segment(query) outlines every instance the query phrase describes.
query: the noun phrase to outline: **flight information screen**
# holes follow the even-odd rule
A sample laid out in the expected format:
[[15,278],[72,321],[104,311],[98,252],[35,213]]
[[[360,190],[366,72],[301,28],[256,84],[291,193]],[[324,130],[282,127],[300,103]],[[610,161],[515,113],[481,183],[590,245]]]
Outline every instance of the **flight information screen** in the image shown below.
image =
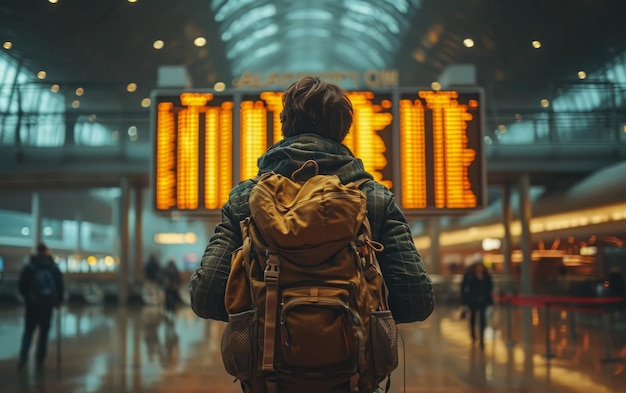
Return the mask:
[[[448,214],[479,209],[485,206],[485,177],[480,92],[438,91],[416,89],[397,91],[348,91],[354,110],[353,124],[343,142],[364,164],[365,168],[378,181],[396,193],[399,206],[409,214]],[[280,117],[282,106],[282,92],[271,91],[220,93],[197,91],[157,91],[153,96],[153,132],[155,136],[152,177],[155,210],[159,212],[184,211],[200,213],[218,211],[227,200],[230,189],[239,181],[254,177],[258,171],[257,160],[268,147],[282,139]]]

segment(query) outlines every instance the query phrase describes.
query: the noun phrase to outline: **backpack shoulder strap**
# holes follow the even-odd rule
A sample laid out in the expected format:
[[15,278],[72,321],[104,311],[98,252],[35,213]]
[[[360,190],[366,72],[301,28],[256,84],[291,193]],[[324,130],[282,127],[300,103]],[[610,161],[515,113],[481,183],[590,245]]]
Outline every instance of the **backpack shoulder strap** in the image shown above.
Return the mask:
[[351,184],[355,185],[359,189],[366,183],[373,180],[373,179],[366,177],[359,179],[346,184]]

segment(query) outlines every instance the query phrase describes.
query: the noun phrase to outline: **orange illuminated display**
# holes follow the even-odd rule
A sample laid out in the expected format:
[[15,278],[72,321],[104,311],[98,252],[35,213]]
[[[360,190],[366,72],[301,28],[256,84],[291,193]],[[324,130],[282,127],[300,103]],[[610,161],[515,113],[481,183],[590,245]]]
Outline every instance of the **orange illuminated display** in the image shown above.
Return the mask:
[[437,209],[474,209],[482,206],[484,197],[484,180],[482,163],[477,161],[482,149],[482,136],[479,120],[479,101],[473,97],[464,104],[459,102],[459,93],[455,91],[420,91],[414,99],[401,98],[399,107],[400,117],[400,130],[402,181],[402,197],[401,206],[406,209],[422,209],[431,207]]
[[425,148],[425,138],[424,109],[420,100],[414,103],[410,100],[400,100],[400,128],[402,131],[400,134],[400,156],[401,162],[410,164],[403,167],[403,172],[401,178],[401,185],[403,193],[402,204],[405,208],[420,209],[427,207],[427,197],[426,190],[427,186]]
[[[476,92],[417,90],[409,92],[380,92],[360,91],[348,92],[354,111],[353,123],[343,143],[362,161],[365,168],[378,181],[397,193],[399,206],[409,214],[446,214],[456,211],[461,212],[484,207],[485,203],[481,116],[481,95]],[[155,136],[153,182],[156,211],[220,211],[234,183],[257,176],[257,160],[271,145],[282,139],[280,116],[283,92],[254,92],[217,93],[210,92],[164,92],[156,95],[154,112]]]
[[189,92],[174,96],[169,96],[165,101],[162,97],[156,104],[156,116],[154,161],[155,207],[157,211],[195,211],[201,208],[209,210],[218,209],[227,201],[232,184],[232,141],[233,105],[232,100],[217,99],[212,93],[199,93]]
[[387,159],[385,155],[387,147],[380,135],[380,132],[385,131],[392,121],[393,117],[389,110],[390,109],[389,100],[384,100],[379,104],[373,102],[375,94],[371,92],[353,92],[347,94],[352,103],[354,114],[352,126],[343,142],[353,153],[363,161],[365,170],[372,174],[375,180],[392,189],[392,181],[384,178],[382,171],[387,167]]

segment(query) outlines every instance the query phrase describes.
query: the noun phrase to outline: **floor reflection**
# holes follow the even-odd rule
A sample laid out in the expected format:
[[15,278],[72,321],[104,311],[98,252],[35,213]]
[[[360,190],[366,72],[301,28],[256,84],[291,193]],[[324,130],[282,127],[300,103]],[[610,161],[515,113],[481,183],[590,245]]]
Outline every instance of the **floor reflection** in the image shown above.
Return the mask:
[[[122,308],[105,306],[65,307],[61,314],[61,336],[55,329],[51,332],[49,354],[44,368],[39,370],[32,365],[22,372],[17,372],[17,357],[22,329],[22,307],[5,305],[0,311],[0,392],[90,393],[101,392],[209,392],[227,393],[240,391],[238,384],[224,372],[220,352],[220,339],[225,324],[199,319],[187,308],[180,308],[174,315],[166,315],[156,306]],[[554,314],[550,328],[546,331],[541,311],[512,309],[510,324],[505,317],[505,310],[497,309],[492,323],[487,332],[485,349],[472,345],[465,320],[457,320],[454,308],[440,306],[430,319],[423,323],[400,325],[404,350],[400,350],[400,365],[392,377],[391,392],[468,392],[565,392],[626,392],[626,373],[621,359],[626,355],[624,329],[613,329],[611,336],[612,362],[603,362],[606,352],[601,326],[590,319]],[[550,345],[553,358],[546,358],[546,344]],[[57,346],[60,342],[61,362],[57,363]]]

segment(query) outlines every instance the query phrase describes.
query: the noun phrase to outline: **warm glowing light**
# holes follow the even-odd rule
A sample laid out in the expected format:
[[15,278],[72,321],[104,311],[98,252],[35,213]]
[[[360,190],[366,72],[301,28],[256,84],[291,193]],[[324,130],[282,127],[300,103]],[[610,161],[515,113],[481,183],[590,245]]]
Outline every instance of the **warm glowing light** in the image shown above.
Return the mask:
[[154,236],[154,242],[157,244],[192,244],[196,243],[197,239],[197,235],[191,231],[187,233],[156,233]]
[[141,102],[141,106],[144,108],[146,108],[150,107],[151,103],[151,99],[146,97],[147,98],[143,98]]
[[403,148],[401,150],[401,162],[406,163],[412,163],[405,167],[403,175],[401,179],[402,195],[402,206],[406,208],[425,208],[427,205],[427,199],[426,190],[427,186],[426,173],[426,158],[423,153],[425,150],[425,136],[424,109],[421,101],[400,100],[400,143]]
[[37,78],[41,80],[45,79],[47,76],[47,75],[46,71],[42,70],[37,73]]
[[58,2],[58,0],[48,0],[49,2],[49,3],[53,4],[57,4]]
[[381,136],[381,132],[385,131],[391,124],[393,117],[389,109],[384,109],[382,105],[377,104],[374,93],[370,92],[349,92],[348,97],[352,103],[354,111],[354,117],[352,125],[348,133],[343,142],[354,154],[362,159],[365,169],[373,176],[375,180],[383,184],[390,189],[393,185],[391,179],[384,179],[383,171],[388,164],[385,153],[390,146],[388,147]]
[[80,87],[75,90],[76,97],[77,96],[82,96],[84,93],[84,89],[81,87]]
[[267,132],[267,111],[262,101],[247,101],[242,102],[240,108],[240,175],[241,179],[248,179],[253,177],[258,173],[257,160],[266,150]]
[[51,87],[51,91],[55,93],[59,92],[60,88],[61,87],[57,84],[53,84]]
[[473,121],[477,121],[470,111],[477,113],[478,102],[474,99],[468,100],[467,106],[458,102],[458,93],[453,91],[422,91],[418,93],[419,99],[401,99],[399,111],[400,115],[399,121],[401,154],[400,160],[402,185],[401,206],[407,209],[422,209],[432,205],[436,208],[463,209],[478,207],[478,198],[474,189],[479,190],[478,184],[473,185],[469,173],[469,167],[475,163],[477,151],[468,145],[470,134],[473,140],[481,137],[479,133],[471,132],[468,124]]
[[202,47],[206,45],[206,39],[203,37],[197,37],[194,41],[194,45],[198,47]]
[[578,78],[582,80],[586,78],[587,76],[586,72],[581,70],[582,71],[578,71],[577,76],[578,74]]
[[[459,98],[459,93],[452,91],[425,91],[406,99],[403,92],[399,102],[392,93],[376,93],[369,91],[347,92],[354,111],[353,123],[343,143],[362,161],[365,168],[379,182],[389,188],[393,188],[393,176],[397,174],[400,184],[402,208],[410,209],[475,209],[482,203],[481,160],[476,160],[482,141],[479,118],[479,94],[473,93]],[[184,92],[178,96],[158,97],[156,104],[156,120],[154,162],[155,206],[158,211],[181,212],[198,209],[217,210],[227,201],[232,182],[252,178],[258,174],[257,160],[270,145],[283,139],[280,119],[283,92],[266,91],[259,93],[244,93],[240,96],[239,107],[234,107],[235,97],[205,93]],[[396,110],[398,114],[399,132],[396,141],[392,124]],[[233,111],[238,111],[238,130],[233,129]],[[233,163],[233,150],[238,152],[238,162]],[[398,156],[394,158],[393,151],[397,147]],[[237,146],[232,146],[236,135]],[[217,83],[214,90],[218,91],[220,87]]]
[[221,82],[217,82],[216,84],[215,82],[214,89],[215,91],[220,92],[224,91],[226,87],[225,83]]
[[549,107],[550,105],[550,101],[547,99],[542,99],[540,102],[541,106],[545,108]]
[[87,259],[87,263],[92,266],[96,264],[97,262],[97,258],[94,256],[88,256]]
[[13,45],[12,42],[8,41],[5,41],[3,44],[3,48],[7,50],[11,49]]
[[163,40],[157,40],[153,42],[153,48],[159,50],[163,48],[165,44]]
[[467,38],[463,40],[463,44],[468,48],[472,48],[475,44],[473,39],[469,38]]
[[[155,153],[155,202],[157,210],[166,210],[179,209],[171,212],[198,209],[201,204],[207,209],[218,209],[227,201],[229,192],[232,187],[232,139],[233,105],[232,100],[214,104],[214,95],[209,93],[182,93],[176,102],[161,102],[157,104],[157,119]],[[190,242],[190,236],[188,233],[185,241]]]
[[137,89],[137,84],[132,82],[128,84],[126,88],[128,92],[135,92]]
[[436,81],[435,81],[431,83],[431,86],[432,90],[437,91],[441,90],[442,87],[440,83]]
[[533,47],[533,48],[537,49],[541,48],[542,44],[540,41],[536,40],[535,40],[531,43]]
[[73,100],[71,104],[72,108],[76,109],[80,107],[80,101],[78,100]]
[[[574,228],[586,226],[591,224],[594,217],[600,217],[608,222],[617,222],[626,220],[626,203],[622,203],[598,208],[583,209],[564,213],[554,214],[537,217],[532,218],[530,224],[531,233],[535,234],[553,231],[568,231]],[[502,238],[504,235],[504,228],[502,224],[492,224],[470,228],[443,232],[440,236],[440,244],[443,246],[450,246],[477,243],[481,243],[485,238]],[[512,222],[510,226],[511,234],[516,237],[521,235],[521,223],[517,220]],[[591,254],[593,249],[589,248],[583,252]],[[562,252],[562,250],[544,250],[547,252]],[[416,243],[421,237],[415,239]],[[571,237],[571,243],[575,239]]]

